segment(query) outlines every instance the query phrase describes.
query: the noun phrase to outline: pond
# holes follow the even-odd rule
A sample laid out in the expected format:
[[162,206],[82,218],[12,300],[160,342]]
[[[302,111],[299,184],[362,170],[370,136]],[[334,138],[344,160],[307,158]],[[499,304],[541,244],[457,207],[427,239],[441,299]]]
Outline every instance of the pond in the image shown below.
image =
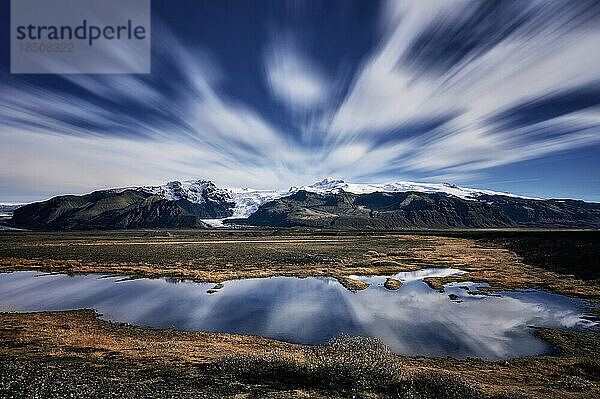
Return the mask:
[[382,285],[387,277],[354,277],[371,285],[358,292],[349,291],[333,278],[305,278],[279,277],[225,281],[222,288],[213,291],[214,284],[168,279],[129,279],[96,275],[74,276],[27,271],[0,274],[0,311],[30,312],[92,308],[98,311],[105,320],[124,322],[146,327],[256,335],[295,343],[320,344],[343,334],[378,337],[397,353],[406,355],[468,357],[499,359],[556,353],[552,346],[534,336],[531,326],[580,330],[597,327],[595,323],[584,318],[587,309],[583,301],[536,290],[497,292],[492,295],[477,295],[479,284],[463,283],[446,285],[444,294],[432,289],[422,279],[426,277],[440,277],[463,273],[455,269],[430,268],[390,276],[404,283],[398,290],[389,290]]

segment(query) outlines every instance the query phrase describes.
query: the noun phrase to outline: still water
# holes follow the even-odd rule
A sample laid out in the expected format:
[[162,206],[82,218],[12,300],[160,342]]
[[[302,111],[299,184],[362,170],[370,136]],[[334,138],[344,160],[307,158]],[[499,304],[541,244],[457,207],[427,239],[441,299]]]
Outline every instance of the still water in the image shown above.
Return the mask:
[[356,277],[371,285],[363,291],[350,292],[332,278],[302,278],[280,277],[227,281],[217,292],[207,293],[215,284],[172,280],[167,278],[133,280],[95,275],[73,276],[40,273],[31,271],[0,274],[0,311],[27,312],[92,308],[101,313],[103,319],[156,328],[248,334],[303,344],[319,344],[342,334],[378,337],[397,353],[409,355],[471,357],[498,359],[555,353],[553,347],[534,336],[532,326],[580,330],[597,326],[583,317],[586,313],[585,304],[579,300],[535,290],[496,293],[492,296],[472,295],[482,284],[463,283],[446,285],[445,294],[434,290],[423,282],[423,278],[459,274],[461,270],[432,268],[391,276],[405,283],[398,290],[392,291],[384,288],[385,277]]

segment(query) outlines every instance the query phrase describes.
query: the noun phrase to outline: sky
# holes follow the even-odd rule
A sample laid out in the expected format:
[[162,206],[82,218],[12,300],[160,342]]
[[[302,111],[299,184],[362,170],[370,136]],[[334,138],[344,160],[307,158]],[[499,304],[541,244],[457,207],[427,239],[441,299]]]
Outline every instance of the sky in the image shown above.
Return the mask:
[[64,193],[86,193],[101,188],[164,183],[171,180],[209,179],[222,186],[280,189],[308,184],[329,176],[356,183],[381,183],[401,180],[450,183],[545,198],[576,198],[600,203],[600,2],[592,1],[368,0],[255,1],[153,0],[152,5],[151,74],[120,74],[10,75],[10,2],[0,3],[0,202],[29,202]]

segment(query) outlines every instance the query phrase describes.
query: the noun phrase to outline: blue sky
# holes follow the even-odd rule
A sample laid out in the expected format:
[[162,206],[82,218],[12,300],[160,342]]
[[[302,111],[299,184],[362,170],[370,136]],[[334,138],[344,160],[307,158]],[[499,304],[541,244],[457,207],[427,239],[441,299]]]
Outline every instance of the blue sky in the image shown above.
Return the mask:
[[600,4],[596,1],[326,1],[152,1],[152,75],[10,75],[9,1],[0,3],[2,51],[0,55],[0,201],[32,201],[63,193],[81,193],[107,187],[162,183],[177,179],[206,178],[222,185],[277,189],[311,183],[328,175],[354,182],[385,182],[401,180],[444,182],[540,197],[568,197],[600,202]]

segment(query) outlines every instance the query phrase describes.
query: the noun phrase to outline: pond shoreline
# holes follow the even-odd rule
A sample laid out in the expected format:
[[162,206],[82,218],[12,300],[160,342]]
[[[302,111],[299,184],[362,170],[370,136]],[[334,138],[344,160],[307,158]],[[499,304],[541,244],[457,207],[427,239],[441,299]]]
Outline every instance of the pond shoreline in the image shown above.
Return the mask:
[[[590,320],[590,309],[584,301],[536,290],[490,293],[481,291],[481,285],[472,283],[450,284],[445,287],[447,292],[437,292],[425,284],[424,279],[461,275],[463,271],[455,269],[428,268],[389,276],[338,278],[316,278],[276,277],[228,281],[217,284],[175,280],[168,278],[155,279],[120,277],[93,274],[82,276],[23,271],[0,275],[0,309],[24,312],[55,311],[88,308],[103,314],[102,319],[156,329],[167,328],[183,331],[200,331],[255,335],[294,343],[313,345],[344,335],[355,335],[380,338],[395,353],[412,356],[500,359],[555,353],[551,347],[534,338],[529,326],[564,329],[573,331],[598,330],[598,324]],[[395,289],[390,289],[390,281],[394,282]]]

